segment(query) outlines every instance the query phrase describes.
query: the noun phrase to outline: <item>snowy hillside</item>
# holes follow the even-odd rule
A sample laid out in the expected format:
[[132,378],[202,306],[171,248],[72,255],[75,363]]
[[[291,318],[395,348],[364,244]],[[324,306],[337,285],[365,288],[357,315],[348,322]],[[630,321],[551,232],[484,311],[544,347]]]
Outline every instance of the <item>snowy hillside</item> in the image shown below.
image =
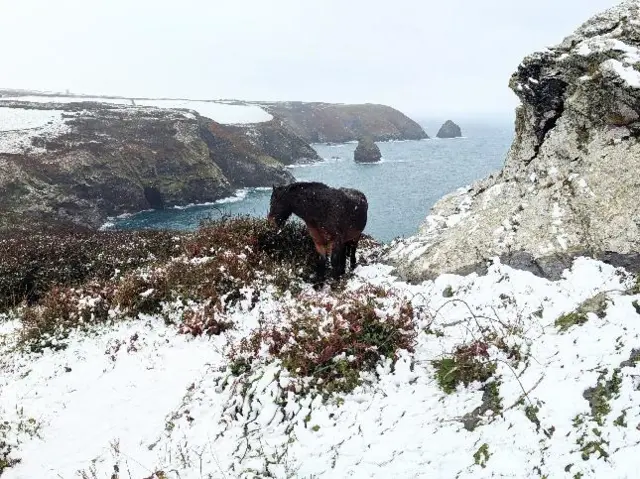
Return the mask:
[[0,107],[0,154],[18,154],[27,151],[38,150],[31,145],[33,136],[50,137],[59,135],[69,130],[63,118],[64,110],[44,110]]
[[202,116],[206,117],[223,124],[249,124],[269,121],[274,117],[258,106],[254,105],[233,103],[222,101],[163,100],[93,97],[49,96],[30,95],[26,96],[0,97],[0,105],[5,101],[21,101],[37,103],[44,103],[67,104],[81,102],[94,102],[119,105],[154,107],[168,109],[186,109],[195,111]]
[[[246,239],[224,248],[208,234],[183,248],[188,252],[158,271],[144,266],[136,283],[126,279],[46,297],[39,306],[14,311],[0,322],[0,419],[7,422],[0,432],[13,447],[8,457],[22,460],[4,471],[3,479],[62,477],[176,478],[287,477],[444,477],[448,478],[519,477],[635,477],[640,430],[639,386],[636,360],[640,359],[640,284],[630,275],[599,262],[581,258],[555,283],[494,263],[485,277],[444,275],[418,285],[408,285],[392,276],[388,267],[376,263],[380,248],[369,244],[362,264],[342,288],[318,290],[296,280],[283,288],[281,273],[247,272],[265,261],[255,256],[260,234],[245,225]],[[73,303],[80,312],[78,327],[48,339],[33,329],[34,316],[43,326],[56,301]],[[232,281],[216,304],[190,296],[183,287],[215,272],[214,281]],[[138,300],[110,300],[109,285],[126,290],[135,283]],[[182,276],[168,284],[182,293],[168,297],[159,279],[174,267]],[[234,233],[223,229],[217,237],[226,242]],[[150,300],[161,302],[161,308],[149,313]]]

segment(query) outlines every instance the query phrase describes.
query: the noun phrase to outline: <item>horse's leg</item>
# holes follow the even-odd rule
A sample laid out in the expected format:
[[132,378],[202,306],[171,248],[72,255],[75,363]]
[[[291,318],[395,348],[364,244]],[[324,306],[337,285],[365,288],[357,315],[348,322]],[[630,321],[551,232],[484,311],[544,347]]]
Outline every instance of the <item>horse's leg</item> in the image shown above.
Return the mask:
[[338,279],[342,275],[344,274],[346,258],[345,253],[345,245],[341,243],[334,243],[332,250],[331,257],[332,266],[334,279]]
[[357,237],[351,241],[350,256],[350,266],[352,270],[355,269],[357,263],[356,256],[356,251],[359,241],[360,237]]
[[326,245],[322,244],[316,237],[313,237],[315,247],[317,252],[316,265],[316,281],[320,283],[320,282],[324,281],[326,273],[326,265],[328,249]]
[[344,256],[345,254],[345,271],[346,269],[346,258],[349,258],[351,255],[351,251],[353,247],[353,245],[352,241],[349,241],[345,243]]
[[325,278],[326,272],[326,261],[327,259],[325,255],[318,253],[316,264],[316,279],[318,282],[322,282]]

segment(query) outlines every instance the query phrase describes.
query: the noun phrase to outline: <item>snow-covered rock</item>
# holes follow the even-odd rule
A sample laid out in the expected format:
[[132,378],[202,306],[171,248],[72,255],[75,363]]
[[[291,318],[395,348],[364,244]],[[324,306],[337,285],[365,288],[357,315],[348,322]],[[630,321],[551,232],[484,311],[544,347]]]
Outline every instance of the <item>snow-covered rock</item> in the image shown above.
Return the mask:
[[511,79],[510,86],[522,101],[516,116],[516,136],[501,172],[451,194],[436,203],[417,236],[397,243],[387,258],[402,276],[412,280],[434,277],[445,272],[483,272],[488,258],[500,255],[502,262],[555,279],[576,255],[584,254],[640,269],[640,211],[638,207],[640,154],[640,1],[625,2],[591,19],[556,47],[526,57]]

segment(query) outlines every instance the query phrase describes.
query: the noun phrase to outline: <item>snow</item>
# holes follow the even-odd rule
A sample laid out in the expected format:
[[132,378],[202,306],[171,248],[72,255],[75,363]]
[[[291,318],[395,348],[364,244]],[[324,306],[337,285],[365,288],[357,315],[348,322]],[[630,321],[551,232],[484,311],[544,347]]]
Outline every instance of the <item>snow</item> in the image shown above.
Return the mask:
[[[393,277],[391,267],[379,264],[361,265],[345,287],[352,292],[368,285],[379,285],[413,302],[418,338],[414,353],[402,352],[394,369],[388,362],[378,365],[378,378],[335,401],[285,391],[291,380],[277,360],[268,361],[268,351],[244,381],[228,374],[224,352],[264,321],[282,321],[281,309],[297,301],[290,296],[277,298],[266,294],[254,310],[242,306],[230,314],[238,329],[210,339],[189,339],[154,317],[121,323],[92,335],[75,333],[66,350],[30,356],[14,351],[10,340],[18,325],[0,317],[0,417],[13,423],[30,416],[40,424],[40,439],[23,436],[16,452],[23,462],[5,471],[3,478],[76,477],[76,471],[95,469],[95,477],[110,477],[117,463],[124,477],[142,478],[162,469],[168,476],[187,479],[209,477],[290,477],[446,477],[473,478],[498,477],[567,477],[566,468],[582,477],[636,477],[637,467],[635,447],[640,441],[636,366],[622,369],[621,391],[610,400],[611,411],[601,427],[594,422],[582,392],[596,385],[600,368],[617,368],[640,343],[640,319],[631,302],[640,298],[620,293],[629,286],[627,276],[610,266],[580,257],[559,282],[551,282],[494,262],[485,277],[446,275],[413,286]],[[516,366],[492,346],[503,410],[501,415],[485,415],[473,431],[464,430],[460,418],[481,404],[483,394],[477,382],[448,395],[437,386],[432,361],[452,351],[457,345],[482,337],[489,329],[522,351],[528,358]],[[591,315],[586,323],[559,333],[553,321],[601,291],[610,299],[604,319]],[[584,435],[589,440],[598,440],[594,427],[606,442],[609,458],[583,460],[577,441]],[[539,431],[525,414],[526,405],[538,405]],[[489,454],[485,467],[475,464],[474,456],[485,443]],[[612,424],[625,409],[628,429]],[[324,297],[331,293],[308,288],[301,294]],[[442,291],[451,286],[454,298],[444,298]],[[426,334],[427,326],[444,334]]]
[[37,103],[43,103],[66,104],[84,102],[90,102],[105,103],[121,105],[132,105],[132,101],[130,99],[118,98],[94,97],[83,97],[61,96],[50,96],[28,95],[23,96],[9,97],[0,97],[0,101],[19,101]]
[[219,123],[228,124],[248,124],[266,122],[272,120],[272,116],[260,107],[255,105],[243,105],[201,101],[179,100],[136,100],[136,105],[173,109],[187,109],[197,111],[200,115],[211,119]]
[[624,65],[619,60],[609,59],[602,63],[601,67],[603,71],[608,71],[613,73],[619,77],[629,86],[635,88],[640,88],[640,72],[633,67]]
[[35,152],[42,150],[33,146],[31,141],[34,136],[47,137],[60,135],[69,129],[63,118],[64,111],[58,110],[46,110],[0,107],[0,153],[11,154],[19,154],[29,150]]
[[[23,101],[37,103],[67,104],[81,102],[94,102],[120,105],[161,108],[166,109],[183,109],[196,111],[201,115],[223,124],[250,124],[270,121],[273,117],[263,109],[257,105],[210,101],[182,100],[140,99],[93,97],[46,96],[29,95],[31,96],[7,97],[1,97],[0,101]],[[193,114],[185,113],[186,117],[193,118]]]

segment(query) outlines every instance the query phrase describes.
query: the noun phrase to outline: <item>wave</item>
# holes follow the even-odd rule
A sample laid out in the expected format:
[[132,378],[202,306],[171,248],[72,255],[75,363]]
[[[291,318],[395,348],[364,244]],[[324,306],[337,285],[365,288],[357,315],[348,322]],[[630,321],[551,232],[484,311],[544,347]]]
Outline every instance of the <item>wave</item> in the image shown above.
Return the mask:
[[229,197],[222,198],[218,200],[211,202],[191,203],[187,205],[177,205],[172,207],[172,209],[183,210],[200,207],[213,206],[221,204],[225,204],[239,202],[245,199],[250,190],[256,190],[259,188],[243,188],[235,191],[234,195]]
[[320,161],[312,163],[306,163],[287,165],[287,168],[291,169],[296,168],[300,168],[317,167],[329,164],[340,163],[348,160],[347,158],[341,157],[333,157],[329,158],[324,158]]
[[[236,190],[234,195],[211,202],[192,203],[185,205],[176,205],[168,209],[181,211],[195,208],[199,208],[239,202],[245,200],[248,194],[252,191],[270,191],[272,187],[253,187],[251,188],[244,188]],[[157,211],[153,209],[148,209],[146,210],[142,210],[132,213],[124,213],[115,217],[108,217],[105,223],[98,228],[102,231],[117,228],[117,224],[118,220],[122,220],[134,217],[141,214]]]

